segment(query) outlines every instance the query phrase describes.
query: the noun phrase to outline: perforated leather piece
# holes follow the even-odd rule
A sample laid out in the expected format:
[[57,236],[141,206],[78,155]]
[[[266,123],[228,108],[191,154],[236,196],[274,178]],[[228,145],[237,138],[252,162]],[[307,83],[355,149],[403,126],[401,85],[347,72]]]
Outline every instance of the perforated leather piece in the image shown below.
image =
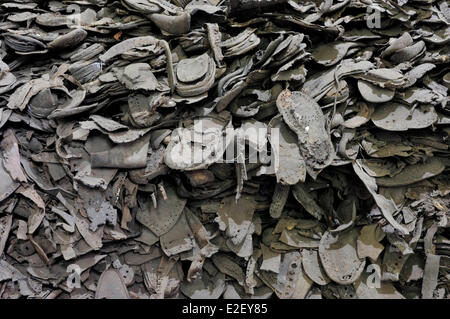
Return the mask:
[[157,195],[157,207],[155,208],[150,197],[139,199],[139,208],[135,219],[151,230],[155,235],[159,237],[166,233],[175,225],[181,214],[186,203],[186,199],[180,198],[176,193],[174,188],[168,184],[165,187],[167,196],[167,200],[164,200],[160,194]]

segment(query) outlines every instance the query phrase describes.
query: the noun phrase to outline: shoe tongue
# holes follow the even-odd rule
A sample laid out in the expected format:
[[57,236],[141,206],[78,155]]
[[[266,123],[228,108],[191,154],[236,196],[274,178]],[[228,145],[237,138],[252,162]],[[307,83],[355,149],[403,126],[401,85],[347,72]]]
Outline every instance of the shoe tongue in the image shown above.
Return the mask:
[[115,269],[106,269],[102,274],[99,279],[96,292],[95,299],[130,299],[129,293],[123,280],[120,273]]

